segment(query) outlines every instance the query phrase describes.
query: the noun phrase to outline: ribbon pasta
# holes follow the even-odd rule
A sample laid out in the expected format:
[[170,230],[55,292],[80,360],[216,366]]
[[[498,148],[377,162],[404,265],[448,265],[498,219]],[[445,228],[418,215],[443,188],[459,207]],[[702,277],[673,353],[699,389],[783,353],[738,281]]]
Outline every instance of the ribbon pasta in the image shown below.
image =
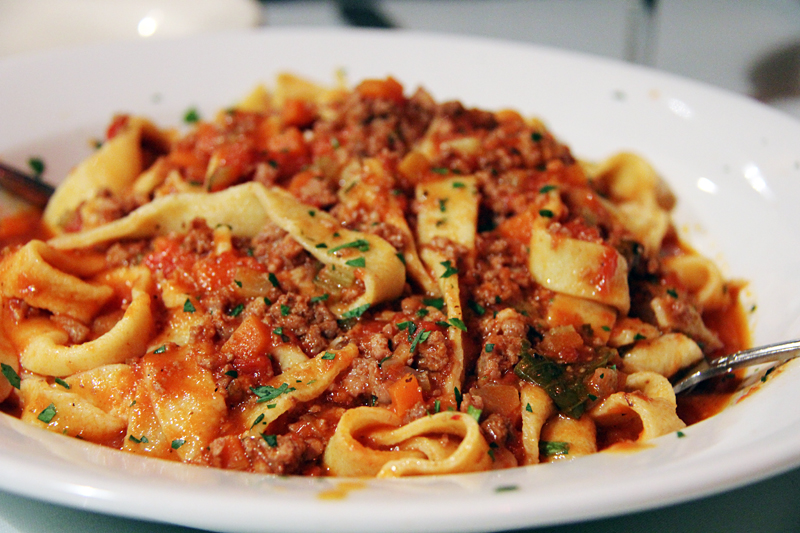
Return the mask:
[[0,259],[0,402],[24,421],[48,430],[158,459],[261,473],[385,478],[463,473],[562,461],[681,430],[688,423],[667,379],[705,357],[717,357],[746,344],[745,327],[720,327],[741,316],[736,293],[743,284],[726,280],[717,265],[679,242],[669,214],[676,201],[653,167],[637,154],[621,153],[599,163],[580,162],[537,120],[525,120],[517,112],[468,109],[458,102],[437,103],[423,88],[409,96],[393,77],[327,88],[285,73],[271,90],[261,85],[237,105],[179,135],[138,116],[116,116],[101,147],[66,177],[41,217],[51,237],[6,247]]

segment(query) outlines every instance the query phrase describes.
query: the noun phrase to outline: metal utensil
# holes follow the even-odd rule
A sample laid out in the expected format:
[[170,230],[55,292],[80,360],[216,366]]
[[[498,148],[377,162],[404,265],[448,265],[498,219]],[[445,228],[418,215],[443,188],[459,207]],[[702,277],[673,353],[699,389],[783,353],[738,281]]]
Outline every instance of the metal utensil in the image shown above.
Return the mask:
[[722,357],[710,362],[704,359],[673,384],[673,389],[676,394],[690,389],[706,379],[722,375],[736,369],[771,362],[785,362],[800,355],[800,340],[791,340],[740,351],[730,355]]
[[0,162],[0,187],[1,187],[33,204],[34,206],[42,208],[46,206],[47,202],[54,192],[54,187],[35,177]]

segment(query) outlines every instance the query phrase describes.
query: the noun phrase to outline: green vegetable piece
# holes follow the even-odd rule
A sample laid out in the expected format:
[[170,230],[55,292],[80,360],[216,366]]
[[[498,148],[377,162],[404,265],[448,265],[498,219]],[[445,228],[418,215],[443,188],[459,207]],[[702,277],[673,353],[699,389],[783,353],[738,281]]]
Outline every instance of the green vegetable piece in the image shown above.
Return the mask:
[[18,389],[20,388],[21,380],[19,376],[13,367],[4,363],[0,363],[0,367],[2,371],[2,374],[9,382],[14,388]]
[[369,309],[370,305],[371,304],[367,303],[355,308],[351,309],[346,312],[342,314],[342,318],[357,318],[361,316]]
[[51,403],[36,417],[45,424],[49,424],[57,414],[56,409],[53,403]]
[[570,445],[568,442],[554,441],[539,441],[539,448],[540,454],[545,456],[568,455],[569,453]]

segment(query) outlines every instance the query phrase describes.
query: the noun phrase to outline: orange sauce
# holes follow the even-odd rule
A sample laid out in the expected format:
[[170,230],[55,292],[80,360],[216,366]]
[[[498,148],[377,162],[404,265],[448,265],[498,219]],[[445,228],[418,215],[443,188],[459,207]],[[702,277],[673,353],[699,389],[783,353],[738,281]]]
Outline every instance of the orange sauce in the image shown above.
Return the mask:
[[[677,414],[688,425],[701,421],[718,413],[728,406],[733,395],[740,386],[742,373],[727,374],[718,378],[709,380],[699,385],[689,394],[682,394],[677,397]],[[733,298],[737,304],[723,310],[704,313],[703,320],[711,330],[716,332],[723,343],[723,347],[713,356],[720,357],[750,347],[750,335],[745,312],[738,300],[739,289],[735,288]]]

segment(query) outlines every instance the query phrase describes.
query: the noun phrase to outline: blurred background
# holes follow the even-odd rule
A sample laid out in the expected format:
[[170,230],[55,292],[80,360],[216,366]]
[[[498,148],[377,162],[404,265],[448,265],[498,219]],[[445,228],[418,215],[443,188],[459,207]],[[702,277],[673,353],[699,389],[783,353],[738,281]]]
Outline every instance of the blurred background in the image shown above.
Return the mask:
[[791,0],[259,0],[0,0],[0,57],[70,45],[126,39],[154,39],[246,27],[273,26],[302,26],[306,27],[357,26],[397,28],[492,37],[528,42],[643,64],[757,98],[800,119],[800,2]]

